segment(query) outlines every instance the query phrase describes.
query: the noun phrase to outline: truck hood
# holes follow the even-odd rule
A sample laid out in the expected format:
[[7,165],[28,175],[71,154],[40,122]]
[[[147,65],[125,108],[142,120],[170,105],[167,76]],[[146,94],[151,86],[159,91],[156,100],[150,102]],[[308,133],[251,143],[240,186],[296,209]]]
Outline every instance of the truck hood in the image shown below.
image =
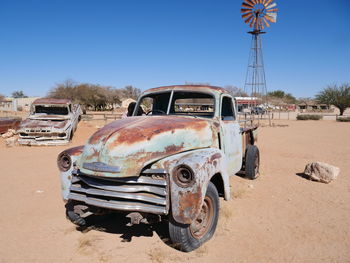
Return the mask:
[[61,119],[54,119],[54,122],[50,119],[44,119],[46,120],[40,119],[27,119],[22,122],[20,126],[20,130],[24,131],[27,129],[35,130],[37,133],[37,131],[46,130],[54,130],[52,129],[59,130],[64,130],[68,124],[69,120]]
[[143,168],[147,165],[165,157],[171,155],[181,152],[201,148],[210,147],[213,142],[213,137],[218,136],[213,133],[211,120],[190,117],[174,116],[142,116],[138,117],[130,117],[110,123],[92,135],[85,147],[83,152],[77,164],[81,172],[89,175],[111,177],[133,177],[138,176]]

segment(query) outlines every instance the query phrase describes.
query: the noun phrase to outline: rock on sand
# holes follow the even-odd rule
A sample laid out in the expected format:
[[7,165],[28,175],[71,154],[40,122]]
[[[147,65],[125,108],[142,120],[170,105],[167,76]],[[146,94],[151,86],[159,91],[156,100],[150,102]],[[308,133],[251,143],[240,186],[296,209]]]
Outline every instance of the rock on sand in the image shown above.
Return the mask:
[[320,162],[314,162],[306,165],[304,173],[305,175],[309,176],[309,178],[315,181],[326,183],[329,183],[335,179],[336,179],[339,174],[340,170],[339,168],[326,163]]

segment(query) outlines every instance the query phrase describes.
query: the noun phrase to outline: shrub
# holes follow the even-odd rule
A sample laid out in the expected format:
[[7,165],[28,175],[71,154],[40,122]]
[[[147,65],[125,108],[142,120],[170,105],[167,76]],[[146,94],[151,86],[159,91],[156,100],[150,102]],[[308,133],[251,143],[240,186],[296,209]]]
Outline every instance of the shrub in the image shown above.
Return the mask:
[[304,115],[297,115],[297,120],[318,120],[322,119],[322,115],[310,114],[304,114],[306,115],[302,114]]
[[340,122],[350,122],[350,117],[338,117],[336,120]]

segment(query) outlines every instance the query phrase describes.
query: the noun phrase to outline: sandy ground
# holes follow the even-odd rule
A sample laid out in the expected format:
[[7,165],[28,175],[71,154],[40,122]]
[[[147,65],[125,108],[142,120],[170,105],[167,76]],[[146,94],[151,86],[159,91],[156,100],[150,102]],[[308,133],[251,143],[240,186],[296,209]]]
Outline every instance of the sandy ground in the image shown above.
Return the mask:
[[[221,209],[218,227],[214,237],[202,247],[194,252],[188,253],[178,252],[167,245],[161,228],[142,225],[127,228],[119,217],[109,217],[106,222],[96,222],[94,228],[81,231],[73,226],[65,217],[64,206],[60,196],[60,185],[56,163],[58,153],[68,147],[20,147],[6,148],[4,140],[0,138],[0,205],[2,209],[0,220],[0,262],[166,262],[350,262],[350,124],[331,121],[274,121],[281,126],[260,128],[259,140],[262,162],[261,177],[254,181],[249,181],[237,176],[231,178],[232,194],[233,198],[230,202],[221,201]],[[305,164],[313,161],[323,161],[340,167],[341,173],[337,180],[328,185],[307,180],[297,175],[303,171]],[[82,145],[96,129],[95,125],[81,122],[71,146]]]

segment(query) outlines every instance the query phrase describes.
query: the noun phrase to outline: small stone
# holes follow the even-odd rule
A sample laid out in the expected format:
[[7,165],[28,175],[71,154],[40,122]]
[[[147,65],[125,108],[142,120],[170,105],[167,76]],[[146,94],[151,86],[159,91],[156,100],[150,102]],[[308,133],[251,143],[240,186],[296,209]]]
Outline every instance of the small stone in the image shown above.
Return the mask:
[[312,180],[324,183],[329,183],[334,180],[336,179],[340,172],[339,168],[326,163],[320,162],[314,162],[306,165],[304,172],[305,176],[306,175]]
[[2,138],[9,138],[15,135],[16,133],[16,131],[12,129],[8,129],[8,131],[0,136],[2,136]]
[[248,188],[254,189],[254,185],[250,184],[249,183]]

